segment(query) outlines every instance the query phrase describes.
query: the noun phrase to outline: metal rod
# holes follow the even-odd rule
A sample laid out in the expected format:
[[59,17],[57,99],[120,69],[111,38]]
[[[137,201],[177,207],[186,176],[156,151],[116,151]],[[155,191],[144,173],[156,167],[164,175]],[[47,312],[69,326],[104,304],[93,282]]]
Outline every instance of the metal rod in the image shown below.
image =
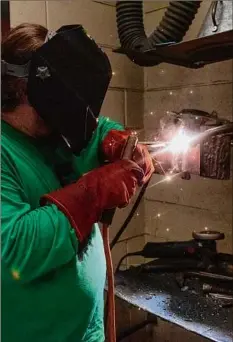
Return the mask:
[[161,146],[163,147],[164,146],[168,144],[164,142],[162,142],[157,143],[156,141],[139,141],[139,144],[148,145],[154,145],[159,147]]
[[197,272],[193,271],[187,271],[189,272],[185,272],[185,275],[201,277],[213,279],[216,279],[224,281],[228,281],[233,282],[233,277],[219,274],[206,272],[198,271]]
[[229,295],[222,294],[216,293],[209,293],[209,296],[215,299],[220,299],[224,300],[233,301],[233,296]]

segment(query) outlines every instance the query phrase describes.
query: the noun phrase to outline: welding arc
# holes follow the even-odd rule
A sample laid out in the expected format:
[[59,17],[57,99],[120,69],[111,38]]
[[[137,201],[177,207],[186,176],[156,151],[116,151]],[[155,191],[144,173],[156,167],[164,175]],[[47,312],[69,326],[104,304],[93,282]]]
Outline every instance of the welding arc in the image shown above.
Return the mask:
[[[196,136],[195,136],[191,139],[190,140],[190,145],[194,145],[198,144],[202,142],[207,138],[217,135],[232,135],[233,133],[233,123],[231,122],[227,123],[220,126],[210,128],[200,133]],[[144,141],[146,142],[140,141],[139,143],[143,145],[150,146],[152,147],[150,148],[155,148],[155,147],[160,151],[159,147],[163,147],[165,148],[169,146],[169,144],[164,142],[156,143],[153,141]]]

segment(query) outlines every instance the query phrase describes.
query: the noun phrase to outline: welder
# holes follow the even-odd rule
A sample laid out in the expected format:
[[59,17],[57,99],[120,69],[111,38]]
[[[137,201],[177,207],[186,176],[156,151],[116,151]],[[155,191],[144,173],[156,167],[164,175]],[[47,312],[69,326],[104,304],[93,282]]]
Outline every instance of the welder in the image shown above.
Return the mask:
[[11,30],[2,44],[1,69],[2,77],[2,150],[1,154],[2,192],[2,336],[2,342],[101,342],[105,341],[103,324],[104,296],[104,287],[106,275],[105,261],[101,234],[98,224],[104,211],[108,209],[126,207],[138,186],[148,181],[153,171],[153,166],[150,156],[145,147],[138,145],[133,156],[133,161],[119,159],[129,133],[119,124],[100,116],[100,111],[112,74],[110,63],[106,55],[80,25],[65,26],[54,32],[48,32],[46,28],[35,24],[22,24]]

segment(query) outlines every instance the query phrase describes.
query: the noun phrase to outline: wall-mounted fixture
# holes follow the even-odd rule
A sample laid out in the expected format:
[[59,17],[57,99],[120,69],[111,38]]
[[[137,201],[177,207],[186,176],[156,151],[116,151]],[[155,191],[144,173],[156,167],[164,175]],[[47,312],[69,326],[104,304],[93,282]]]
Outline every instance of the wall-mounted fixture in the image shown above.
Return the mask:
[[200,33],[198,38],[184,42],[182,40],[189,28],[200,6],[201,1],[171,1],[159,26],[148,38],[144,30],[143,15],[143,1],[117,1],[116,7],[118,32],[121,44],[121,47],[113,51],[125,54],[136,64],[147,67],[157,65],[163,62],[182,66],[190,68],[200,68],[207,64],[213,63],[226,60],[233,58],[233,44],[232,1],[226,1],[218,0],[212,2],[208,13],[205,19]]

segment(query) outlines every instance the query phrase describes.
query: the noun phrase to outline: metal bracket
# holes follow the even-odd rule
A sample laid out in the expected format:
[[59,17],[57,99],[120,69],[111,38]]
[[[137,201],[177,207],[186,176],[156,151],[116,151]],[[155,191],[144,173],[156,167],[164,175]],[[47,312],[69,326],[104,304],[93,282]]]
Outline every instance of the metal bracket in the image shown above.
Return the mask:
[[223,1],[221,0],[217,0],[216,2],[216,0],[212,2],[212,19],[213,25],[214,25],[212,30],[213,32],[217,32],[218,30],[219,25],[216,20],[216,14],[217,8],[219,1],[221,4],[222,5],[223,5]]

